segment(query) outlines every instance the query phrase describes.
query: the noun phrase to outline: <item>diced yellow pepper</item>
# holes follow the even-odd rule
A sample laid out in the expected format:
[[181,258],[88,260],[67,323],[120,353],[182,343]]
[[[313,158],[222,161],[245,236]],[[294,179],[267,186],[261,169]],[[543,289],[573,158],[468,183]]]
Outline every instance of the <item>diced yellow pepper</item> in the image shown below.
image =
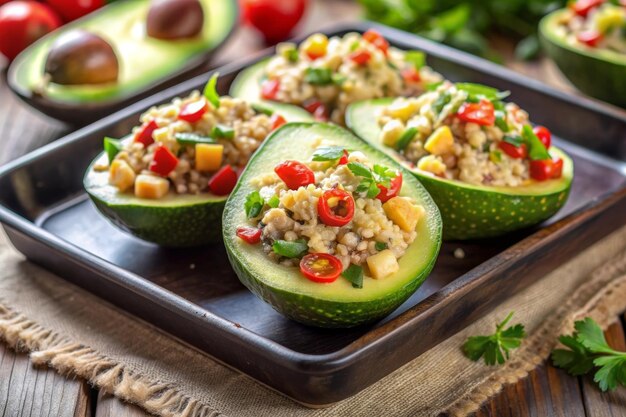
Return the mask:
[[136,175],[134,171],[126,161],[117,159],[111,163],[109,170],[109,183],[114,186],[118,188],[121,193],[131,188],[135,181]]
[[318,33],[310,36],[304,41],[303,46],[303,51],[312,59],[318,58],[326,55],[328,43],[328,39],[326,35]]
[[195,144],[195,169],[199,171],[216,171],[221,167],[223,156],[223,145],[219,144]]
[[387,249],[367,258],[367,264],[372,278],[379,279],[385,278],[396,273],[399,269],[399,265],[394,254],[391,250]]
[[430,172],[436,175],[440,175],[445,173],[446,169],[446,165],[445,165],[440,158],[434,155],[428,155],[423,157],[418,161],[417,168],[424,171]]
[[396,99],[387,109],[386,111],[389,116],[406,121],[413,115],[416,110],[416,106],[414,102],[410,100],[404,99]]
[[416,227],[419,221],[424,215],[424,208],[421,206],[412,204],[407,198],[397,196],[392,198],[383,204],[383,208],[387,216],[403,230],[409,232],[415,230]]
[[134,192],[136,197],[148,199],[158,199],[166,195],[169,190],[169,182],[167,179],[151,175],[141,174],[136,178]]
[[424,145],[424,149],[430,153],[436,155],[441,155],[453,152],[454,138],[450,129],[448,126],[442,126],[438,128],[429,136]]
[[626,10],[622,7],[618,7],[610,5],[606,5],[597,12],[594,17],[597,28],[600,33],[604,34],[608,33],[611,29],[623,26],[626,21]]
[[384,125],[381,133],[382,137],[382,141],[384,145],[391,147],[395,147],[398,140],[405,130],[404,125],[399,120],[393,119]]

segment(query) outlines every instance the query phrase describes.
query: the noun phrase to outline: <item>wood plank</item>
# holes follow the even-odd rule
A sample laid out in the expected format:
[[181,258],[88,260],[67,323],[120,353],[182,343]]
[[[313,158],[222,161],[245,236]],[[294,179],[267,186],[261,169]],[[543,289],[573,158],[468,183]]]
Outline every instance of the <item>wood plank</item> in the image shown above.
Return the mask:
[[100,392],[97,399],[96,412],[95,417],[147,417],[151,415],[145,412],[138,407],[132,404],[122,402],[121,400],[110,395]]
[[68,379],[58,374],[54,370],[47,368],[36,368],[32,366],[26,354],[14,352],[0,343],[0,417],[34,416],[39,417],[90,417],[90,389],[86,383],[76,380]]

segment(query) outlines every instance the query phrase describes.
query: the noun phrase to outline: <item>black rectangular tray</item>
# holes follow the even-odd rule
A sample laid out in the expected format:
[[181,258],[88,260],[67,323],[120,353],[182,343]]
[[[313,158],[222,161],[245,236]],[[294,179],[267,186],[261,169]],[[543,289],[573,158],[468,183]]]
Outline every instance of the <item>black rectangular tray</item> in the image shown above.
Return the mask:
[[[512,91],[512,99],[530,111],[532,119],[551,128],[557,144],[572,156],[576,167],[573,188],[567,205],[553,218],[538,227],[496,239],[444,244],[434,271],[421,288],[393,314],[377,324],[346,330],[327,330],[311,328],[289,321],[252,295],[239,282],[227,262],[223,245],[193,249],[177,250],[158,248],[118,231],[97,213],[82,189],[82,176],[92,158],[101,150],[102,136],[120,137],[130,130],[144,109],[203,86],[209,74],[202,75],[142,101],[0,168],[0,219],[15,247],[35,262],[277,390],[306,405],[323,406],[345,399],[375,382],[490,311],[498,303],[533,282],[626,222],[626,113],[604,104],[559,92],[539,82],[483,60],[387,27],[366,23],[326,31],[330,36],[377,27],[392,44],[402,48],[421,49],[429,54],[429,64],[450,79],[479,82]],[[236,73],[263,55],[221,68],[220,90],[224,94]],[[456,248],[462,248],[466,255],[462,260],[452,256]]]

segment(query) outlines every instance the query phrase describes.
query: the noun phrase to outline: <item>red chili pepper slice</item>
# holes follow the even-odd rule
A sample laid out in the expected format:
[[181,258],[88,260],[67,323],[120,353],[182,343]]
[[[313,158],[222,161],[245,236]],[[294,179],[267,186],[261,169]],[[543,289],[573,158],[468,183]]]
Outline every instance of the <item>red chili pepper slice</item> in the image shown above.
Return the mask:
[[148,122],[144,123],[136,133],[135,132],[134,141],[141,143],[146,147],[150,146],[154,141],[152,135],[155,130],[159,128],[159,127],[155,120],[151,120]]
[[492,102],[486,99],[482,99],[477,103],[466,102],[458,109],[457,116],[464,122],[474,123],[485,126],[492,126],[495,122],[495,110]]
[[150,164],[149,169],[153,172],[165,177],[175,169],[179,161],[177,157],[165,146],[161,144],[156,149],[154,153],[153,159]]
[[543,181],[551,179],[556,179],[562,177],[563,161],[559,158],[554,160],[550,159],[542,160],[534,160],[530,161],[530,175],[532,179],[539,181]]
[[348,59],[352,60],[352,61],[361,66],[363,66],[367,64],[371,58],[371,55],[369,51],[365,50],[358,50],[348,55]]
[[182,107],[179,113],[178,118],[182,120],[186,121],[190,123],[194,123],[200,120],[204,114],[208,111],[209,107],[207,100],[203,96],[199,100],[187,103]]
[[290,190],[295,190],[300,187],[315,183],[315,177],[314,173],[310,168],[298,161],[288,160],[277,165],[274,169],[276,173],[287,186]]
[[276,99],[277,94],[280,88],[280,81],[277,79],[267,79],[262,82],[261,87],[261,97],[264,99],[272,100]]
[[401,71],[401,75],[405,83],[417,83],[421,81],[421,77],[419,71],[412,67],[410,68],[406,68]]
[[258,228],[246,227],[239,227],[236,231],[236,235],[247,243],[250,244],[256,244],[260,242],[262,233],[262,230]]
[[348,151],[344,150],[342,157],[339,159],[338,164],[339,165],[346,165],[349,161],[348,159],[349,155]]
[[570,5],[571,9],[578,15],[582,17],[586,17],[591,10],[599,6],[605,2],[605,0],[577,0]]
[[341,261],[333,255],[322,253],[306,254],[300,261],[300,271],[306,278],[314,282],[323,283],[329,283],[335,281],[341,273],[343,269]]
[[285,124],[286,122],[285,118],[279,114],[275,113],[271,116],[270,120],[271,126],[271,130],[274,130]]
[[314,100],[304,104],[304,108],[310,113],[313,114],[316,121],[327,121],[329,117],[328,110],[325,104],[318,100]]
[[578,41],[590,47],[596,47],[603,38],[603,35],[599,32],[595,30],[588,30],[578,33],[576,36]]
[[547,128],[543,126],[538,125],[533,128],[533,131],[545,147],[547,149],[549,149],[551,145],[551,133]]
[[219,170],[209,179],[208,186],[210,191],[214,194],[219,196],[228,195],[234,188],[237,182],[237,174],[230,165],[225,165]]
[[510,143],[504,141],[500,141],[498,145],[500,149],[506,153],[510,157],[516,159],[525,159],[528,155],[527,145],[523,143],[518,147]]
[[381,184],[377,184],[378,189],[379,187],[380,193],[375,197],[383,203],[396,196],[399,195],[400,191],[402,187],[403,180],[402,173],[398,172],[395,178],[390,181],[390,187],[388,188]]
[[368,29],[363,35],[363,39],[373,44],[379,49],[386,55],[389,47],[388,41],[377,31],[373,29]]
[[318,214],[323,223],[328,226],[337,227],[341,227],[349,223],[352,219],[354,215],[354,199],[348,192],[338,189],[333,189],[324,192],[322,196],[318,200]]

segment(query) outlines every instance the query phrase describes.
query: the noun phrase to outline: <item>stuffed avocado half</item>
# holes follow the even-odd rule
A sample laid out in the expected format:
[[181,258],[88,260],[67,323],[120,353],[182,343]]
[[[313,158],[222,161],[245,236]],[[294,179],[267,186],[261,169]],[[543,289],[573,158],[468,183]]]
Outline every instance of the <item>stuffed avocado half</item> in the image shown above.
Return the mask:
[[235,186],[239,174],[253,153],[269,133],[288,121],[311,120],[310,114],[298,107],[285,105],[257,108],[242,100],[218,96],[215,87],[217,75],[208,82],[204,94],[194,90],[188,97],[174,99],[171,103],[152,108],[141,116],[141,124],[133,129],[133,133],[121,140],[104,138],[104,151],[90,165],[84,177],[84,187],[99,211],[118,227],[144,240],[168,247],[195,246],[221,240],[221,217],[226,198]]
[[443,237],[447,240],[481,238],[501,235],[511,231],[537,224],[553,215],[565,204],[570,190],[573,174],[573,163],[565,153],[551,145],[551,133],[543,126],[529,126],[528,114],[513,103],[502,102],[506,94],[490,87],[474,84],[445,82],[417,98],[392,98],[368,100],[352,104],[348,109],[346,117],[348,126],[360,137],[376,148],[388,154],[408,168],[428,190],[440,209],[444,225]]
[[441,243],[441,218],[436,205],[418,181],[385,154],[372,148],[343,128],[323,123],[289,123],[272,133],[252,158],[226,204],[223,217],[223,239],[232,265],[242,283],[254,293],[287,317],[306,324],[321,327],[350,327],[382,318],[394,310],[420,286],[433,268]]

